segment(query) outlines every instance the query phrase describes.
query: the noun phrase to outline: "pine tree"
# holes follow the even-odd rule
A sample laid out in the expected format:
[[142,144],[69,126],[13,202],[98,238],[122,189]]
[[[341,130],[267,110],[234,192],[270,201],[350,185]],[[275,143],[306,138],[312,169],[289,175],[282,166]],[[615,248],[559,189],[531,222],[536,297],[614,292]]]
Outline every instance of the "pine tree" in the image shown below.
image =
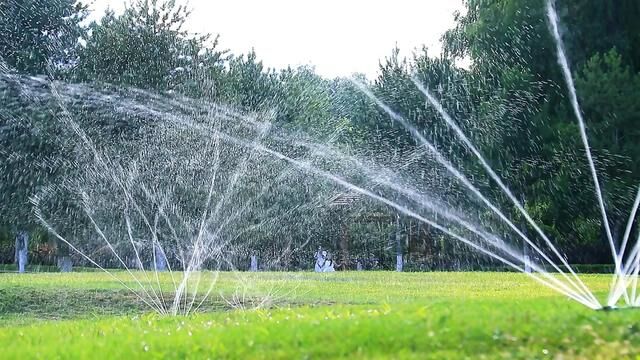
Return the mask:
[[84,29],[79,25],[87,17],[87,7],[74,0],[2,0],[0,4],[0,59],[7,68],[30,74],[54,73],[66,69],[75,63],[78,44],[78,39],[84,35]]

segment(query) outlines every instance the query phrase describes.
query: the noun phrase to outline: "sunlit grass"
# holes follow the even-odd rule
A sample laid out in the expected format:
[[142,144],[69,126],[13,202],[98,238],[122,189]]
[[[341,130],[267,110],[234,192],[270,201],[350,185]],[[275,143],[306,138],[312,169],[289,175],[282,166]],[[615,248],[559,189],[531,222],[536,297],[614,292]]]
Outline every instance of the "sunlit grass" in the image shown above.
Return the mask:
[[[207,312],[185,317],[160,316],[140,304],[115,280],[103,273],[0,275],[0,327],[0,346],[3,358],[208,358],[335,358],[346,357],[367,358],[386,357],[421,358],[622,358],[640,356],[640,311],[630,310],[609,312],[593,311],[548,289],[518,273],[424,273],[352,272],[325,274],[303,273],[224,273],[220,273],[210,300],[221,306],[207,308]],[[586,275],[581,277],[593,291],[604,296],[609,287],[610,275]],[[248,299],[271,299],[258,309],[254,309],[255,301],[240,309],[234,309],[229,300],[240,294]],[[164,291],[169,295],[174,287],[169,274],[161,274],[159,280]],[[131,275],[119,271],[116,276],[133,286]],[[29,302],[28,306],[12,303],[11,296],[17,301]],[[34,302],[24,298],[32,295],[39,296]],[[200,292],[208,287],[203,281]]]
[[[539,285],[522,273],[458,272],[406,273],[384,272],[339,272],[327,274],[321,274],[306,272],[263,272],[257,273],[235,272],[222,272],[216,273],[204,272],[191,275],[193,280],[201,276],[199,291],[204,291],[214,278],[216,292],[229,293],[244,289],[253,293],[269,290],[286,292],[289,296],[312,299],[338,300],[343,295],[359,301],[378,301],[382,299],[394,301],[429,299],[434,297],[455,298],[462,296],[466,298],[496,296],[503,298],[520,298],[524,293],[529,297],[540,297],[557,296],[556,292],[549,288]],[[0,287],[21,287],[95,289],[125,289],[115,277],[136,291],[140,288],[133,276],[146,286],[153,286],[157,289],[159,283],[163,291],[170,292],[175,290],[171,275],[167,272],[159,273],[157,283],[155,273],[133,272],[134,276],[124,271],[115,271],[109,274],[103,272],[85,273],[35,273],[18,275],[14,274],[0,274]],[[602,293],[609,290],[611,275],[584,275],[579,276],[594,293]],[[182,278],[182,273],[173,273],[174,281],[179,282]]]

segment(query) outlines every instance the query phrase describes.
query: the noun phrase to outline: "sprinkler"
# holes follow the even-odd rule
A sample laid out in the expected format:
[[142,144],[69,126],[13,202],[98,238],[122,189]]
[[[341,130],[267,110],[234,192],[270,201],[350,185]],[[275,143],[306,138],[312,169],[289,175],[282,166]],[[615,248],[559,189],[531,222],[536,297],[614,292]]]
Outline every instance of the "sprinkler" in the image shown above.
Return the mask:
[[613,306],[605,306],[603,307],[598,309],[597,311],[603,311],[607,312],[614,311],[635,310],[639,309],[638,308],[638,306],[625,306],[621,307]]
[[614,306],[604,306],[601,308],[597,310],[602,311],[608,312],[613,311],[618,309],[618,307]]

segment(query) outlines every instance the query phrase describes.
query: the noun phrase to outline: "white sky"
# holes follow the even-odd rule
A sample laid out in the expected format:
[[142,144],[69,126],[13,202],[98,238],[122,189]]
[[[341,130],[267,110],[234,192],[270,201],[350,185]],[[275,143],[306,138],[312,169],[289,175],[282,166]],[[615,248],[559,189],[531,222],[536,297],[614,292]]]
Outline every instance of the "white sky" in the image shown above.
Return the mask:
[[[452,12],[462,9],[462,0],[242,0],[189,0],[189,6],[193,10],[189,24],[189,31],[219,34],[221,48],[230,50],[236,54],[245,53],[253,48],[266,66],[280,68],[305,64],[314,65],[317,72],[325,76],[347,76],[359,71],[373,77],[376,73],[379,61],[390,54],[396,43],[400,47],[402,55],[410,56],[414,49],[426,45],[433,56],[439,54],[441,47],[439,39],[443,33],[454,25]],[[124,8],[125,0],[95,0],[92,8],[100,15],[108,6],[117,11]]]

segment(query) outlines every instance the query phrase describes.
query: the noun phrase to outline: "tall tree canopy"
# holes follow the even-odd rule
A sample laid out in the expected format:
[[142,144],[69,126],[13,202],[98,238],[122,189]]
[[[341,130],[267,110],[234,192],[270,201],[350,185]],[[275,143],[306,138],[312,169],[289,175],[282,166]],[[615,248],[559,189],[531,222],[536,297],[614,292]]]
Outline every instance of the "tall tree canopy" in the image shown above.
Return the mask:
[[[440,166],[426,147],[359,88],[358,82],[412,125],[523,229],[531,230],[512,203],[496,185],[472,153],[415,85],[414,79],[424,85],[454,119],[546,233],[576,262],[610,262],[607,245],[582,142],[549,30],[546,0],[466,0],[453,28],[444,35],[442,54],[435,54],[424,49],[405,59],[396,48],[381,62],[377,77],[370,81],[362,76],[329,80],[317,75],[312,67],[274,69],[266,67],[254,51],[238,55],[219,49],[218,36],[191,34],[186,29],[190,11],[173,0],[134,0],[123,13],[108,12],[101,19],[83,28],[88,8],[72,0],[0,0],[0,43],[1,99],[6,106],[0,110],[1,203],[0,226],[30,227],[28,199],[39,189],[60,180],[68,161],[58,122],[65,114],[64,103],[39,103],[28,97],[60,84],[35,79],[18,81],[5,73],[65,75],[64,79],[98,89],[128,89],[126,94],[138,94],[147,102],[155,91],[172,104],[189,100],[188,108],[227,106],[234,122],[258,114],[284,134],[296,133],[296,141],[277,140],[269,144],[281,151],[309,157],[309,161],[339,169],[352,154],[392,170],[388,175],[460,209],[509,241],[507,226],[493,221],[491,214]],[[597,168],[600,175],[614,235],[620,239],[640,178],[640,132],[636,125],[640,112],[640,2],[633,0],[603,1],[579,0],[556,0],[562,33]],[[443,234],[396,216],[394,209],[364,204],[342,214],[385,214],[383,226],[353,225],[358,240],[373,237],[381,254],[400,243],[395,235],[406,234],[426,259],[438,259],[440,265],[454,254],[473,254],[467,249],[455,248]],[[140,129],[155,127],[153,119],[131,117],[95,125],[97,138],[104,136],[114,148],[139,146]],[[301,230],[294,227],[302,222],[291,214],[280,228],[287,232],[286,240],[273,241],[271,234],[257,233],[255,246],[276,251],[275,244],[305,244],[305,234],[332,237],[339,231],[316,222]],[[281,183],[283,192],[265,199],[265,207],[278,200],[277,212],[314,198],[295,177]],[[317,145],[328,142],[340,150],[335,163],[317,154],[330,151]],[[353,179],[376,175],[355,165]],[[198,146],[179,148],[188,156],[196,154]],[[26,92],[20,81],[40,90]],[[464,60],[470,63],[468,69],[457,66]],[[305,146],[311,137],[318,147]],[[372,181],[371,189],[380,190],[380,184]],[[352,225],[341,223],[339,232]],[[294,194],[289,187],[307,192]]]
[[0,59],[10,68],[29,74],[42,74],[67,68],[76,62],[78,41],[84,34],[84,30],[80,25],[87,15],[87,7],[77,0],[2,0],[0,4]]
[[173,0],[160,1],[156,0],[138,0],[122,14],[116,16],[111,10],[98,22],[94,22],[89,28],[90,36],[85,47],[80,53],[80,60],[77,72],[80,79],[122,84],[148,89],[165,90],[179,89],[197,95],[212,93],[211,84],[208,80],[212,74],[219,72],[224,53],[216,50],[217,38],[211,39],[210,35],[197,36],[189,34],[184,28],[189,12],[185,6],[176,4]]

